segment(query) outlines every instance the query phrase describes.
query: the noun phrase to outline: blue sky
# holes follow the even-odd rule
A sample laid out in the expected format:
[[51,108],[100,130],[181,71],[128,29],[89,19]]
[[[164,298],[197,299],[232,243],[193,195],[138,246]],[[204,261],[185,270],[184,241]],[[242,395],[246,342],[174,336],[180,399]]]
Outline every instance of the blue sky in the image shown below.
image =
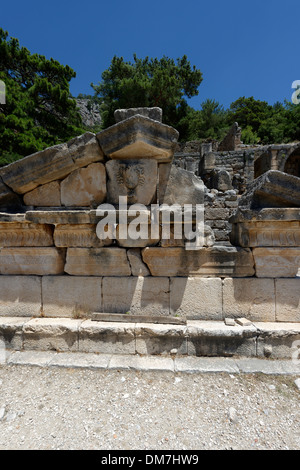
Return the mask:
[[208,98],[217,100],[226,107],[240,96],[251,96],[272,103],[286,99],[291,100],[293,80],[300,80],[299,43],[300,0],[226,0],[205,1],[201,0],[106,0],[90,0],[86,2],[75,0],[25,1],[0,2],[0,25],[32,52],[36,52],[70,66],[76,71],[77,77],[72,80],[70,88],[74,97],[79,93],[92,93],[91,82],[98,83],[101,79],[101,73],[108,68],[113,55],[122,56],[127,60],[132,60],[134,52],[139,57],[161,57],[165,55],[175,59],[186,54],[191,63],[203,72],[203,81],[199,88],[199,95],[187,102],[196,109],[200,109],[201,103]]

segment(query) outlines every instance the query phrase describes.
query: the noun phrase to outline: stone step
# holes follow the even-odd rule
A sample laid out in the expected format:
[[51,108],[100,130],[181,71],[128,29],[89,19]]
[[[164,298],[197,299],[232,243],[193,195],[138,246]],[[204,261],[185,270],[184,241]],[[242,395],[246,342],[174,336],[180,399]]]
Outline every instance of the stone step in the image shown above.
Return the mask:
[[153,356],[158,355],[173,357],[190,356],[225,357],[241,357],[287,359],[300,363],[300,325],[296,323],[254,323],[244,326],[240,325],[230,326],[222,322],[197,321],[187,320],[185,325],[145,323],[138,323],[110,322],[61,318],[36,318],[12,317],[0,317],[0,354],[7,350],[22,351],[45,351],[90,353],[97,354]]

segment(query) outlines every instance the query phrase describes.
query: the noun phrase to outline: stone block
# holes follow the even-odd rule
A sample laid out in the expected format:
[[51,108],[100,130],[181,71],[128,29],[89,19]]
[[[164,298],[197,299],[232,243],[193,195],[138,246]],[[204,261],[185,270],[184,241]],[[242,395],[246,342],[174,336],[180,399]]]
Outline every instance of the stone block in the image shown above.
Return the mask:
[[300,213],[299,209],[285,208],[268,208],[257,211],[240,208],[229,220],[232,224],[232,231],[230,235],[231,243],[238,246],[249,247],[279,247],[300,246]]
[[168,276],[172,277],[181,276],[186,277],[190,276],[215,277],[226,277],[230,275],[234,277],[250,277],[254,275],[254,265],[252,253],[249,249],[243,249],[231,247],[219,246],[218,247],[206,248],[194,251],[189,251],[182,248],[176,248],[148,247],[142,250],[142,257],[151,272],[152,276]]
[[300,207],[300,178],[279,171],[271,170],[258,177],[253,183],[251,183],[248,187],[247,191],[242,195],[239,201],[239,207],[246,207],[250,209],[271,208],[276,208],[285,207],[289,208],[294,207]]
[[132,276],[138,277],[141,276],[146,277],[150,276],[150,272],[146,265],[142,262],[141,252],[139,248],[132,248],[127,250],[127,256],[130,264]]
[[136,343],[136,350],[137,354],[146,355],[170,355],[175,349],[177,355],[187,355],[187,340],[186,333],[187,329],[186,326],[177,326],[157,324],[147,324],[139,323],[135,325]]
[[254,278],[242,279],[236,279],[226,278],[224,279],[223,292],[223,311],[225,317],[236,318],[244,317],[251,321],[271,322],[275,321],[275,287],[273,279],[258,279]]
[[171,127],[154,120],[148,118],[139,114],[136,114],[108,128],[97,134],[98,141],[105,155],[111,159],[148,158],[155,159],[162,162],[168,162],[172,160],[179,135],[178,131]]
[[101,311],[102,303],[101,297],[102,293],[101,288],[102,278],[69,276],[44,276],[42,279],[43,314],[47,317],[68,317],[76,319],[85,318],[89,318],[92,312]]
[[127,196],[127,203],[131,205],[137,203],[146,205],[150,205],[156,197],[157,183],[157,162],[154,160],[124,160],[120,161],[116,160],[111,160],[106,163],[106,169],[108,178],[107,187],[107,202],[114,204],[119,204],[119,196]]
[[95,211],[91,210],[71,210],[68,209],[64,210],[43,210],[27,211],[25,215],[26,221],[32,222],[38,224],[55,224],[53,225],[62,224],[85,224],[96,223],[96,216]]
[[21,205],[21,202],[18,196],[6,185],[6,184],[5,185],[0,175],[0,206],[1,208],[5,208],[7,210],[12,207],[17,207]]
[[293,279],[275,279],[276,299],[276,321],[281,322],[300,322],[300,277]]
[[0,274],[31,275],[47,275],[62,274],[64,270],[65,256],[65,250],[52,247],[17,247],[15,248],[4,248],[0,249]]
[[41,185],[57,180],[62,179],[70,173],[78,168],[84,167],[91,163],[103,160],[103,154],[97,142],[94,134],[87,132],[81,136],[77,137],[66,143],[54,146],[28,156],[2,168],[0,174],[5,184],[19,194],[23,194],[32,190]]
[[291,278],[296,276],[300,267],[300,247],[291,247],[287,248],[281,247],[274,247],[270,248],[253,248],[253,255],[255,263],[256,277],[263,278],[277,278],[284,277]]
[[166,204],[170,205],[177,204],[181,205],[188,204],[195,206],[204,204],[204,185],[203,181],[192,173],[175,166],[159,165],[159,181],[158,198],[159,204]]
[[8,276],[2,275],[0,278],[0,316],[11,317],[26,317],[39,316],[41,313],[42,304],[41,289],[41,281],[40,277],[30,276]]
[[55,226],[54,237],[54,242],[57,247],[99,247],[108,246],[113,243],[113,239],[100,240],[97,236],[96,231],[96,224],[59,224]]
[[23,345],[25,350],[39,350],[44,351],[53,350],[58,352],[73,351],[78,351],[79,326],[83,320],[76,320],[64,318],[39,318],[37,319],[33,319],[26,323],[23,328]]
[[57,207],[61,205],[60,188],[60,184],[57,180],[49,183],[42,185],[29,192],[25,194],[23,198],[24,204],[28,206],[32,206]]
[[188,356],[208,356],[212,357],[216,356],[221,357],[240,356],[251,357],[256,356],[256,330],[255,326],[247,327],[236,326],[232,327],[227,326],[223,323],[214,321],[212,322],[190,321],[188,327],[187,336],[188,334]]
[[6,349],[19,350],[23,349],[23,327],[26,322],[29,321],[29,318],[23,317],[14,317],[12,316],[8,317],[4,317],[0,316],[0,338],[4,343]]
[[221,170],[214,169],[211,174],[210,181],[210,188],[220,190],[218,191],[224,192],[232,189],[232,182],[230,174],[226,170],[220,169]]
[[86,320],[80,325],[79,332],[79,350],[83,352],[105,354],[136,354],[135,340],[134,325],[112,322],[114,323],[106,322],[95,322],[90,320]]
[[297,353],[297,345],[300,344],[300,325],[296,323],[293,324],[289,323],[254,323],[257,330],[258,337],[257,340],[257,357],[267,357],[273,359],[293,359],[296,351],[296,360],[298,360]]
[[131,271],[128,259],[127,260],[126,250],[118,247],[105,247],[103,248],[68,248],[66,260],[65,272],[72,275],[85,276],[131,276]]
[[94,163],[84,168],[77,169],[61,182],[61,201],[62,205],[70,207],[75,206],[81,207],[88,206],[94,206],[96,207],[104,201],[106,197],[106,175],[105,166],[101,163]]
[[190,277],[186,278],[181,278],[171,278],[170,283],[170,311],[172,315],[177,316],[185,317],[189,319],[210,320],[223,320],[222,305],[222,280],[218,278],[194,278]]
[[37,224],[25,222],[0,222],[0,247],[24,247],[28,246],[35,247],[42,247],[53,246],[53,229],[50,225],[42,224]]
[[137,114],[147,117],[150,119],[162,122],[162,109],[158,107],[140,107],[138,108],[117,109],[114,113],[114,115],[116,123],[117,123],[124,120]]
[[124,313],[129,312],[134,315],[138,315],[169,316],[169,304],[170,300],[169,289],[169,279],[167,278],[137,277],[125,277],[113,278],[105,277],[103,280],[103,312]]

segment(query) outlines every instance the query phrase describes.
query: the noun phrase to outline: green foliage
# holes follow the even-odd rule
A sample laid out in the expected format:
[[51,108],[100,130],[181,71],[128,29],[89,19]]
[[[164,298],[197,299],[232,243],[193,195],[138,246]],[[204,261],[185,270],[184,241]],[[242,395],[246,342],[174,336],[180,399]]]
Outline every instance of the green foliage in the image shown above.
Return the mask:
[[6,164],[51,145],[68,140],[76,135],[82,133],[81,119],[76,107],[76,101],[70,98],[69,82],[77,74],[68,66],[64,66],[52,59],[48,60],[39,54],[31,54],[26,48],[20,47],[18,39],[8,37],[8,33],[0,28],[0,79],[6,84],[6,105],[0,105],[0,165]]
[[188,107],[185,98],[190,98],[198,94],[198,88],[202,80],[202,73],[195,66],[191,67],[186,55],[176,61],[165,56],[159,60],[151,58],[140,59],[134,54],[134,62],[127,62],[121,57],[114,56],[108,69],[102,73],[102,81],[97,85],[92,84],[95,94],[95,98],[101,105],[104,128],[114,124],[114,111],[119,108],[144,107],[161,107],[163,111],[163,119],[165,123],[176,127],[186,115]]

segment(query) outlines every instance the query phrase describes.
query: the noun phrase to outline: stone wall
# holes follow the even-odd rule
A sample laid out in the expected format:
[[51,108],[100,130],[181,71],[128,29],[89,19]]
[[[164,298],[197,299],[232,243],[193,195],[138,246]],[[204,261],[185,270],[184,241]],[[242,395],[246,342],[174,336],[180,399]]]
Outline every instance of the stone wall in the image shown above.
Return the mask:
[[[0,169],[0,316],[89,318],[92,312],[178,317],[201,320],[220,320],[244,316],[254,321],[300,322],[300,279],[297,275],[300,264],[300,197],[300,179],[280,172],[269,172],[252,183],[254,154],[248,150],[225,153],[212,152],[211,145],[201,146],[199,155],[194,153],[192,159],[197,162],[207,185],[191,171],[179,167],[177,157],[172,165],[178,137],[177,131],[161,123],[160,109],[151,109],[151,119],[147,111],[121,110],[117,124],[97,135],[87,133],[69,142],[45,150]],[[188,250],[186,237],[175,238],[175,219],[171,223],[170,237],[163,237],[163,223],[160,217],[156,235],[151,232],[151,212],[148,207],[153,203],[170,205],[176,204],[182,209],[185,204],[205,206],[204,246],[197,250]],[[142,204],[140,227],[148,232],[146,238],[121,237],[122,230],[129,228],[135,217],[127,210],[125,223],[121,209],[114,211],[119,196],[127,196],[129,204]],[[98,228],[110,212],[116,214],[116,220],[107,228],[115,234],[106,239],[99,237]],[[99,214],[95,207],[103,203],[109,204],[106,214]],[[199,151],[194,143],[188,151]],[[246,185],[248,191],[241,195]]]

